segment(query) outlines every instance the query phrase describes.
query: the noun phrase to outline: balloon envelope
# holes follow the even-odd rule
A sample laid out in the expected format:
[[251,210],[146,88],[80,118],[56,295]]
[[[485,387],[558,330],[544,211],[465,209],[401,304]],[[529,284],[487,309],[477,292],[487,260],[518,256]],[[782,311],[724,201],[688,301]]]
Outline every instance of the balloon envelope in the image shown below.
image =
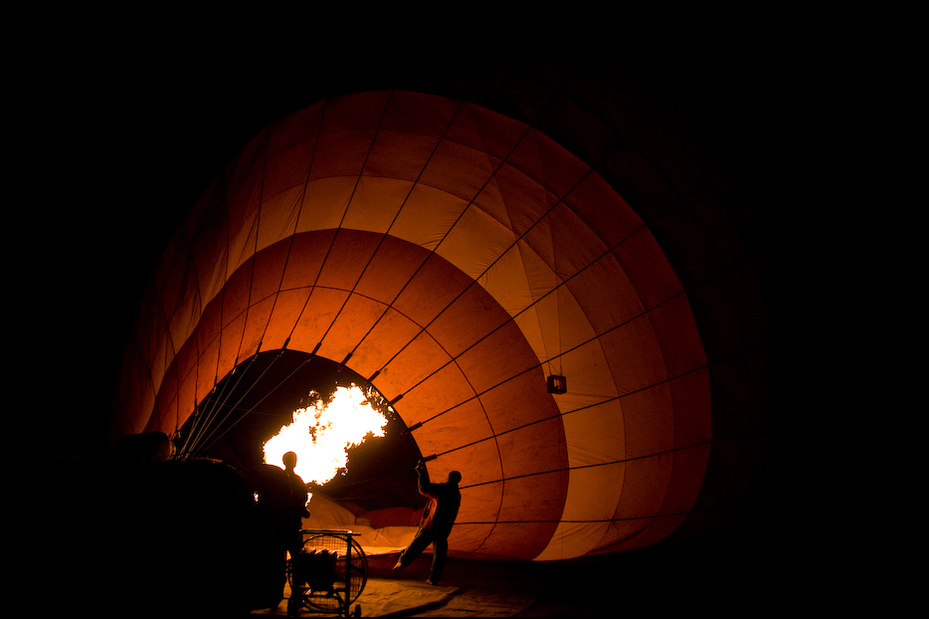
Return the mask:
[[[689,519],[704,487],[714,437],[709,365],[689,296],[649,225],[597,171],[535,127],[467,101],[408,91],[376,91],[323,100],[268,127],[241,150],[203,195],[165,252],[142,307],[134,344],[128,348],[119,395],[124,416],[115,420],[115,435],[152,431],[176,432],[223,377],[261,350],[301,350],[343,364],[371,381],[402,417],[437,479],[452,469],[462,471],[462,507],[449,544],[460,555],[547,560],[642,547],[663,540]],[[564,389],[549,389],[549,376],[563,383]]]

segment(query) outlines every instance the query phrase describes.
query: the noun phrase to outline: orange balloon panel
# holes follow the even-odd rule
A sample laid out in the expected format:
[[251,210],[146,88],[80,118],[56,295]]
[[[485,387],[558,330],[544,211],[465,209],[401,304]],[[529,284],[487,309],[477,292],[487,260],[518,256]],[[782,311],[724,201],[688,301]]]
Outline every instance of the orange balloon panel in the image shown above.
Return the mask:
[[[455,468],[462,471],[463,505],[449,545],[454,553],[500,558],[559,559],[652,544],[672,533],[695,504],[704,480],[711,436],[709,380],[701,340],[684,290],[645,223],[593,169],[535,128],[473,104],[420,93],[387,91],[358,94],[320,102],[271,126],[247,144],[204,194],[166,251],[141,309],[136,339],[127,352],[120,395],[124,415],[114,421],[116,435],[150,429],[176,432],[218,381],[258,351],[286,349],[317,353],[370,378],[407,424],[435,475]],[[545,379],[553,374],[567,377],[567,392],[550,394]],[[648,165],[629,152],[624,160],[637,169]]]

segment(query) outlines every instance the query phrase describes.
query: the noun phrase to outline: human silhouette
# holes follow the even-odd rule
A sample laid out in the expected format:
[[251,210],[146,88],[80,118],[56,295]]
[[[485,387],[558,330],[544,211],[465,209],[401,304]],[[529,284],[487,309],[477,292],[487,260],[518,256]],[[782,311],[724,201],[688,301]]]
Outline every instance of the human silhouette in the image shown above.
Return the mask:
[[288,489],[288,501],[285,506],[284,521],[288,541],[287,548],[293,558],[302,548],[303,542],[301,531],[302,527],[302,520],[310,515],[307,506],[308,493],[306,484],[295,471],[297,456],[296,452],[290,451],[284,454],[282,459],[287,477]]
[[409,546],[401,553],[397,563],[393,569],[401,569],[406,567],[414,560],[432,543],[433,549],[433,559],[428,583],[435,585],[439,583],[443,572],[448,548],[447,540],[459,511],[461,496],[458,486],[462,475],[457,471],[450,471],[446,483],[431,483],[425,463],[420,461],[416,468],[419,492],[429,499],[425,509],[417,532]]
[[273,571],[267,575],[274,580],[275,584],[270,586],[276,588],[276,593],[268,599],[267,607],[276,606],[283,597],[286,574],[286,554],[290,553],[291,558],[297,557],[301,550],[303,542],[301,530],[303,518],[310,516],[306,506],[308,495],[306,484],[294,470],[298,456],[293,452],[287,452],[282,459],[285,469],[268,464],[261,467],[258,507],[261,518],[265,553],[269,567],[273,565]]
[[300,555],[303,546],[302,523],[303,518],[311,515],[306,507],[308,496],[307,487],[303,480],[294,470],[297,462],[297,453],[288,450],[282,457],[288,484],[288,503],[285,508],[284,519],[284,531],[286,547],[291,557],[293,589],[290,600],[291,607],[298,607],[302,602],[302,596],[306,576],[301,568]]

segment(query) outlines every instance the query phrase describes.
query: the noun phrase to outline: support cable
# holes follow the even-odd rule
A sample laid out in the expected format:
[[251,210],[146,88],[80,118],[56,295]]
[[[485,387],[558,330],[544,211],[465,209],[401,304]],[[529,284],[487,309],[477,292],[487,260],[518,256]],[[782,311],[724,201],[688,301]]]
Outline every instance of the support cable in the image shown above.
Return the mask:
[[[274,387],[266,393],[253,405],[243,413],[228,427],[219,434],[214,437],[217,431],[212,432],[208,438],[209,442],[203,447],[204,451],[208,449],[249,415],[253,412],[269,397],[278,389],[285,384],[308,363],[312,360],[313,357],[306,357],[303,361]],[[276,360],[285,352],[282,350],[269,365],[258,379],[264,376]],[[231,410],[237,409],[242,400],[241,399]],[[257,384],[257,379],[254,384]]]
[[[454,123],[463,105],[463,99],[459,103],[424,164],[420,170],[387,229],[382,235],[376,247],[352,287],[338,312],[326,332],[327,334],[343,311],[352,295],[386,239],[407,204],[409,199],[439,148],[443,142],[447,133]],[[342,362],[343,366],[387,313],[386,308],[365,334],[355,345]],[[428,256],[414,272],[387,307],[389,309],[428,261]]]
[[[350,195],[343,211],[338,225],[336,228],[320,267],[303,307],[295,320],[294,326],[291,333],[295,331],[297,325],[302,317],[312,295],[318,284],[319,280],[328,260],[338,235],[341,230],[355,194],[363,176],[363,172],[375,144],[378,133],[379,133],[394,93],[392,89],[390,95],[380,118],[376,129],[361,166]],[[318,351],[334,322],[333,320],[322,336],[314,349],[314,353]]]

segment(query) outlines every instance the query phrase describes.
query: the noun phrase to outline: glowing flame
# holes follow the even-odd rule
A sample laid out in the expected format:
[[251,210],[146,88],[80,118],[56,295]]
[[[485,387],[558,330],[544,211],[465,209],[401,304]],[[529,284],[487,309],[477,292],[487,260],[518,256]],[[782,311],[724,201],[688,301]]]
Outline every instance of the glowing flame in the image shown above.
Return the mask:
[[[282,427],[278,433],[264,444],[263,449],[265,463],[283,468],[282,457],[288,450],[297,453],[296,473],[307,483],[325,484],[346,467],[349,448],[362,444],[369,436],[383,437],[388,420],[383,413],[374,408],[365,394],[358,386],[338,387],[328,403],[320,399],[312,406],[294,411],[291,423]],[[319,397],[315,392],[309,395]]]

